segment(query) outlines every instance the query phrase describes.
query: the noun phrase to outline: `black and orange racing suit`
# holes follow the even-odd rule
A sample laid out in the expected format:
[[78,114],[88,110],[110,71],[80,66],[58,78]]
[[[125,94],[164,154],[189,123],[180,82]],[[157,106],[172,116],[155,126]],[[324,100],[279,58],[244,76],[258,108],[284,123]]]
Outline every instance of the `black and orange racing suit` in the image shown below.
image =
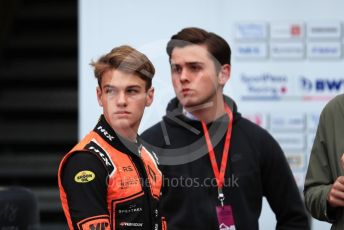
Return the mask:
[[150,153],[146,148],[141,145],[139,140],[137,143],[130,142],[117,135],[105,120],[103,115],[94,129],[62,159],[58,174],[58,180],[62,205],[70,229],[77,230],[110,230],[119,229],[123,230],[146,229],[152,230],[165,229],[166,224],[159,212],[158,205],[162,183],[162,175],[157,166],[157,161],[154,153]]

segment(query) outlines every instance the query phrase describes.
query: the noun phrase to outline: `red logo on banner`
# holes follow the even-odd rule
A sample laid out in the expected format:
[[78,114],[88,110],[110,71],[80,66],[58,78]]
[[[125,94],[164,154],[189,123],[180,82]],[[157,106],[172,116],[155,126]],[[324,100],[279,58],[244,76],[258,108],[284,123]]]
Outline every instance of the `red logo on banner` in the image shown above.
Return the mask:
[[301,29],[300,25],[292,25],[291,27],[291,31],[290,31],[293,36],[300,36],[301,34]]

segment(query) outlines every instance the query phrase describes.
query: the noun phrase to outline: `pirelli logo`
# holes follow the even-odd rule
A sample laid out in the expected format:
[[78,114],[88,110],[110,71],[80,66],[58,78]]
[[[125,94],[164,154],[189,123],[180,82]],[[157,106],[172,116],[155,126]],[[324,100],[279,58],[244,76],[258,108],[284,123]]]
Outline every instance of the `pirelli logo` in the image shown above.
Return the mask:
[[94,154],[96,154],[102,160],[110,176],[112,176],[116,169],[110,157],[107,153],[107,152],[102,149],[96,142],[97,141],[93,140],[92,141],[84,147]]

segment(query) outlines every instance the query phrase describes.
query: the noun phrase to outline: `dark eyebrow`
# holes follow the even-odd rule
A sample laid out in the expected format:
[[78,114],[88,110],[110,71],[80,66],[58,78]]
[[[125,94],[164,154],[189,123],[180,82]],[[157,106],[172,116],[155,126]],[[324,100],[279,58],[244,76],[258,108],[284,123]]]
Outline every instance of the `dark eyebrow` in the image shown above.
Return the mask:
[[203,66],[205,64],[201,62],[188,62],[185,64],[190,65],[199,65]]
[[[204,63],[202,62],[186,62],[186,65],[199,65],[204,66]],[[171,66],[180,66],[180,64],[176,63],[170,63]]]
[[[126,88],[141,88],[141,86],[139,85],[130,85],[126,86]],[[116,86],[107,84],[108,85],[104,85],[103,88],[118,88]]]
[[107,84],[108,85],[104,85],[103,88],[117,88],[115,86]]
[[130,85],[125,88],[143,88],[139,85]]

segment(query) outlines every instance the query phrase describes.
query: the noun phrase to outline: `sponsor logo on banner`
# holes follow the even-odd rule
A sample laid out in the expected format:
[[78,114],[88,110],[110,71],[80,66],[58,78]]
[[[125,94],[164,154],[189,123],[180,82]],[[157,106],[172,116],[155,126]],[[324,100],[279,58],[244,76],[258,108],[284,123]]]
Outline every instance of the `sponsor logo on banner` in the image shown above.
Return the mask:
[[305,52],[304,43],[298,42],[292,42],[290,43],[286,42],[282,43],[280,42],[278,43],[274,42],[270,44],[270,55],[272,59],[301,59],[305,57]]
[[307,54],[310,59],[339,59],[342,55],[342,47],[340,42],[309,42],[307,48]]
[[324,78],[309,78],[302,76],[299,78],[300,82],[300,86],[301,90],[306,92],[313,93],[331,93],[335,94],[341,92],[344,87],[344,77],[342,78],[328,78],[330,77]]
[[275,138],[280,145],[284,152],[293,151],[304,151],[306,146],[305,141],[306,143],[305,136],[303,133],[299,133],[295,132],[293,133],[273,133],[274,138]]
[[264,128],[267,128],[267,123],[266,119],[267,120],[266,116],[263,115],[265,114],[257,113],[254,113],[250,114],[244,114],[244,117],[251,121],[252,122]]
[[292,170],[301,170],[305,169],[305,162],[306,155],[303,153],[286,153],[286,158]]
[[305,131],[305,116],[302,114],[271,114],[270,117],[270,127],[272,131],[277,131],[275,132],[282,131],[297,131],[295,132],[301,131]]
[[271,24],[271,39],[281,39],[285,40],[286,39],[288,40],[293,39],[291,40],[298,39],[303,39],[304,37],[305,32],[304,31],[304,27],[303,23],[275,23]]
[[285,95],[288,91],[288,80],[287,76],[283,74],[277,75],[269,73],[255,74],[249,74],[243,73],[239,76],[241,81],[244,86],[244,91],[242,98],[244,100],[255,100],[276,99],[280,99],[280,97]]
[[234,35],[235,33],[235,39],[240,40],[266,40],[268,36],[268,32],[267,25],[266,23],[253,23],[247,22],[249,23],[237,23],[235,26],[235,30]]
[[308,23],[307,30],[307,37],[310,39],[340,39],[341,35],[341,23],[339,22],[331,22],[333,23],[323,22],[314,23],[310,22],[312,23]]
[[265,43],[237,43],[235,47],[235,57],[238,59],[266,59],[268,54],[267,53],[267,44]]

